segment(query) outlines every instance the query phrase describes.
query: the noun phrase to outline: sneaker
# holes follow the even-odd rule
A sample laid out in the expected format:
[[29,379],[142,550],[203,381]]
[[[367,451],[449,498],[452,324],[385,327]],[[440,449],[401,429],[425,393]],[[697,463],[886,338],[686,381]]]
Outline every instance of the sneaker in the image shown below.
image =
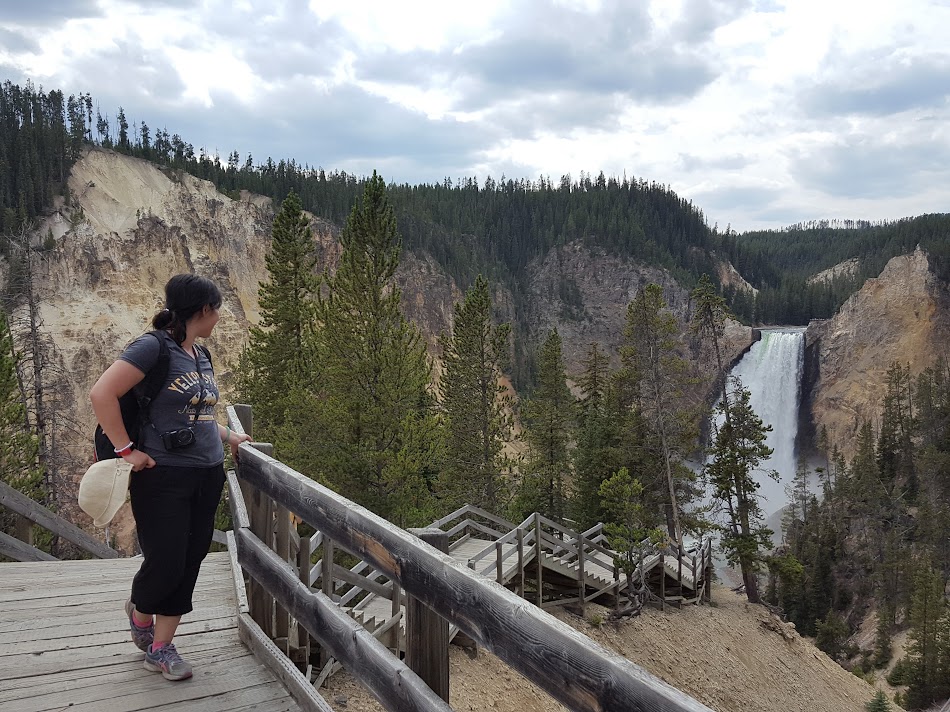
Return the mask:
[[173,681],[186,679],[192,676],[192,666],[182,659],[173,644],[169,643],[162,647],[156,652],[152,652],[151,644],[146,652],[144,664],[145,669],[154,672],[161,672],[164,678]]
[[132,639],[133,643],[141,650],[146,652],[153,641],[154,637],[154,624],[152,623],[148,626],[143,628],[137,625],[134,620],[133,615],[134,607],[130,599],[125,602],[125,611],[129,619]]

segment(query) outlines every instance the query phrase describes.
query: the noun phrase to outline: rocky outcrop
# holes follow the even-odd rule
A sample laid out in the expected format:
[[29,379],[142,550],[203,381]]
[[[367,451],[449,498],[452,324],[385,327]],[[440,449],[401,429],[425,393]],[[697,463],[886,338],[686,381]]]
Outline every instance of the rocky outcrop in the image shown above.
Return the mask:
[[831,282],[842,277],[852,277],[856,275],[861,265],[861,260],[857,258],[852,258],[839,263],[808,278],[805,282],[810,285],[814,284]]
[[831,441],[849,458],[853,454],[858,430],[865,421],[878,422],[887,371],[896,361],[908,366],[913,376],[932,366],[940,355],[945,355],[950,331],[950,288],[933,274],[926,254],[919,249],[911,254],[891,259],[878,278],[871,279],[845,303],[832,319],[811,322],[806,331],[806,344],[803,410],[810,415],[812,434],[826,428]]
[[746,281],[730,262],[727,260],[717,262],[717,275],[720,283],[724,288],[733,288],[737,290],[746,291],[754,295],[759,291]]
[[[618,349],[622,342],[627,307],[640,289],[652,282],[663,287],[665,300],[684,328],[691,317],[690,295],[666,270],[607,253],[603,250],[573,243],[550,251],[543,259],[535,260],[528,268],[527,289],[529,340],[535,344],[540,343],[552,328],[557,328],[562,340],[568,375],[576,375],[583,371],[583,362],[591,343],[599,343],[616,364]],[[730,321],[725,334],[723,359],[727,369],[755,340],[752,328]],[[705,364],[704,369],[708,371],[714,364]]]

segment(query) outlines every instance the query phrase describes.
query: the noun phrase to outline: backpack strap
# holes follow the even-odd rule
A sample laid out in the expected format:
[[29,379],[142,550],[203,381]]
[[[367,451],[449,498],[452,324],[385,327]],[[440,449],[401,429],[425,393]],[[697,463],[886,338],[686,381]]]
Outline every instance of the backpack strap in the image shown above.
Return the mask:
[[158,330],[147,332],[159,341],[159,355],[155,365],[146,374],[140,385],[137,395],[140,412],[140,420],[143,424],[149,421],[149,408],[151,403],[164,386],[169,372],[170,356],[165,334]]
[[210,351],[209,349],[202,345],[195,343],[195,347],[202,353],[203,353],[208,360],[211,366],[213,371],[214,366]]

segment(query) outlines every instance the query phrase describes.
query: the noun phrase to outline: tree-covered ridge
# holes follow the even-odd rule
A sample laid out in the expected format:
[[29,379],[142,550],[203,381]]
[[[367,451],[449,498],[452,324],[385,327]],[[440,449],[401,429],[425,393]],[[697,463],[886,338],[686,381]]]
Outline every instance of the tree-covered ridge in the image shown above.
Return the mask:
[[[518,312],[527,264],[557,246],[576,241],[669,270],[684,287],[693,288],[702,274],[717,275],[717,259],[729,259],[759,294],[731,287],[724,290],[729,306],[740,319],[757,324],[803,324],[814,318],[827,318],[869,277],[877,276],[890,257],[912,251],[918,244],[927,249],[939,273],[950,276],[950,215],[931,215],[878,224],[857,221],[800,224],[783,230],[739,234],[710,229],[701,210],[663,184],[628,177],[582,174],[578,177],[524,179],[467,177],[417,185],[390,185],[387,192],[402,232],[404,249],[428,251],[463,287],[470,286],[479,272],[511,289]],[[65,97],[61,91],[45,92],[28,83],[24,89],[7,81],[0,91],[0,220],[4,234],[12,234],[48,209],[55,195],[64,194],[64,180],[85,143],[110,148],[210,180],[224,193],[234,197],[243,189],[281,201],[292,192],[298,195],[302,208],[342,226],[369,178],[285,160],[258,162],[233,150],[226,158],[196,147],[177,134],[128,117],[120,106],[114,118],[102,111],[89,94]],[[855,274],[808,286],[806,278],[851,257],[861,258],[860,270]],[[516,344],[516,373],[528,346]]]
[[[583,173],[577,181],[566,175],[556,183],[543,176],[536,181],[505,178],[447,180],[434,184],[392,184],[387,188],[408,249],[425,249],[463,284],[470,284],[479,271],[501,279],[522,274],[530,261],[557,246],[577,240],[668,269],[689,286],[703,273],[716,274],[710,251],[719,248],[719,237],[708,228],[701,212],[665,186],[641,180],[608,178],[602,173],[595,178]],[[362,192],[366,180],[343,172],[300,166],[294,160],[274,162],[271,158],[256,167],[249,156],[242,166],[235,151],[225,165],[207,156],[181,161],[167,154],[158,156],[153,150],[151,159],[179,167],[211,181],[229,195],[244,189],[280,200],[291,191],[298,194],[305,209],[338,224],[344,222],[353,203]]]
[[[716,273],[708,251],[720,248],[720,236],[709,228],[701,211],[660,183],[582,173],[577,180],[566,174],[556,182],[545,176],[534,180],[486,177],[482,182],[473,177],[418,185],[389,185],[388,192],[408,249],[426,249],[464,284],[471,284],[479,271],[497,277],[520,274],[532,259],[547,252],[553,246],[581,240],[674,271],[688,286],[703,273]],[[186,171],[215,183],[222,192],[234,196],[243,189],[281,200],[295,191],[304,209],[342,225],[369,178],[299,164],[294,160],[256,162],[233,151],[225,158],[199,149],[166,128],[152,129],[143,121],[130,121],[120,106],[114,120],[103,114],[90,95],[64,98],[61,91],[44,92],[28,84],[25,90],[6,81],[1,93],[4,178],[0,208],[13,210],[4,232],[12,232],[42,211],[63,188],[62,182],[84,143],[102,146]]]
[[[781,230],[747,232],[740,235],[728,232],[725,236],[725,251],[738,271],[761,292],[753,304],[742,295],[730,294],[735,309],[748,319],[761,323],[788,323],[803,324],[812,318],[828,318],[869,278],[877,277],[891,258],[911,252],[919,246],[927,251],[933,270],[946,280],[950,277],[950,214],[930,214],[916,217],[878,223],[859,221],[801,223]],[[808,286],[807,278],[850,259],[858,260],[856,271]]]

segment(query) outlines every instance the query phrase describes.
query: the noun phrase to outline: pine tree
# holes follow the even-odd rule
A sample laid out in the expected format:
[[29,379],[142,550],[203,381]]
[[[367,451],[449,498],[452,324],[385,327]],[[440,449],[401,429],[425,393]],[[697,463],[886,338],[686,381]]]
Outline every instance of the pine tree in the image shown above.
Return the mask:
[[851,632],[845,620],[840,616],[832,611],[828,611],[824,619],[816,622],[816,630],[815,645],[833,660],[837,661]]
[[511,423],[508,413],[511,402],[501,378],[508,359],[510,327],[507,323],[494,326],[492,322],[492,305],[487,281],[479,275],[462,302],[455,305],[452,337],[443,334],[439,340],[443,357],[443,372],[440,382],[442,403],[447,419],[447,457],[438,490],[447,508],[454,509],[465,504],[473,504],[494,513],[501,513],[507,504],[505,473],[509,466],[501,451],[510,434]]
[[[751,408],[749,391],[736,379],[734,390],[728,395],[731,423],[724,422],[715,431],[708,462],[704,469],[712,488],[712,497],[724,505],[727,519],[723,532],[722,545],[730,562],[740,566],[748,600],[754,603],[759,602],[757,575],[761,567],[762,553],[770,547],[771,531],[763,525],[764,517],[758,502],[756,491],[760,486],[751,475],[761,462],[769,457],[772,451],[764,442],[772,426],[766,426]],[[721,413],[727,407],[721,403],[718,407]]]
[[878,690],[875,694],[871,701],[866,704],[866,708],[867,712],[890,712],[892,708],[885,694],[882,690]]
[[678,327],[664,300],[662,288],[655,284],[647,284],[628,307],[622,352],[633,376],[631,383],[636,392],[635,402],[653,436],[643,439],[644,446],[654,450],[665,477],[665,508],[669,537],[682,545],[681,500],[691,499],[696,493],[692,488],[693,474],[684,463],[686,452],[694,446],[696,434],[696,415],[687,400],[685,389],[690,383],[686,361],[677,354],[678,340]]
[[119,151],[128,152],[131,147],[128,136],[128,130],[129,126],[123,109],[120,105],[118,110],[117,119],[119,133],[117,145]]
[[319,413],[320,445],[326,476],[341,493],[402,526],[415,525],[430,517],[429,481],[438,469],[439,430],[429,389],[430,368],[422,335],[400,312],[400,292],[394,282],[402,242],[383,179],[376,174],[366,183],[361,201],[354,206],[341,234],[342,253],[336,274],[325,276],[326,295],[318,297],[318,341],[323,375]]
[[[5,313],[0,309],[0,480],[33,499],[42,502],[45,498],[43,483],[43,473],[38,461],[39,441],[34,431],[29,425],[21,391],[17,380],[16,363],[17,358]],[[0,531],[21,537],[28,531],[29,523],[3,510],[0,514]]]
[[929,566],[924,565],[919,568],[914,580],[914,594],[909,615],[911,643],[907,660],[907,678],[908,683],[907,698],[908,706],[913,709],[924,707],[937,700],[946,687],[946,681],[940,678],[940,640],[941,628],[940,621],[946,613],[946,603],[943,596],[944,585],[935,571]]
[[[712,344],[716,358],[717,370],[717,380],[721,383],[720,394],[722,400],[726,402],[726,377],[721,350],[721,341],[723,337],[726,321],[732,316],[729,312],[724,298],[717,293],[708,275],[703,274],[691,295],[693,314],[690,326],[690,330],[704,342]],[[728,420],[728,411],[725,418]]]
[[767,560],[769,575],[769,583],[765,598],[770,603],[779,606],[794,624],[798,630],[802,631],[802,622],[810,622],[814,625],[814,618],[810,614],[810,610],[803,610],[802,584],[805,572],[804,566],[795,555],[783,548],[769,556]]
[[634,613],[645,603],[646,589],[643,573],[640,568],[640,581],[634,584],[633,575],[638,569],[647,550],[662,540],[663,532],[650,526],[650,518],[645,510],[643,497],[644,489],[640,481],[632,476],[627,468],[622,468],[602,483],[600,490],[603,509],[607,515],[604,530],[611,549],[618,553],[614,558],[615,564],[626,576],[629,607]]
[[795,521],[802,527],[807,527],[809,523],[810,506],[813,498],[809,488],[810,473],[804,463],[799,463],[791,483],[784,488],[789,503],[783,515],[783,523]]
[[[238,387],[241,397],[255,407],[255,417],[262,436],[266,436],[281,451],[281,444],[287,441],[287,415],[292,403],[299,403],[317,380],[315,371],[320,361],[314,357],[313,335],[316,323],[315,304],[319,281],[315,272],[316,258],[309,220],[302,210],[298,196],[292,191],[283,202],[273,222],[271,247],[265,259],[269,280],[259,286],[260,324],[250,329],[250,342],[242,357]],[[282,451],[281,455],[290,464],[299,465],[290,454]]]
[[856,504],[860,513],[867,515],[877,511],[878,505],[882,495],[879,473],[875,450],[875,437],[871,424],[865,421],[859,429],[855,456],[851,461],[849,471],[849,491],[845,494],[846,499]]
[[589,346],[588,353],[583,363],[584,371],[576,382],[582,394],[581,405],[583,410],[592,407],[602,406],[609,386],[609,366],[607,357],[598,343],[592,342]]
[[881,486],[886,496],[893,501],[897,492],[906,491],[913,495],[916,491],[916,481],[913,458],[915,422],[910,401],[911,391],[909,367],[903,367],[898,363],[894,363],[887,372],[886,385],[876,457]]
[[523,404],[524,438],[529,448],[528,460],[524,469],[517,520],[534,511],[556,520],[561,520],[565,515],[569,496],[568,487],[571,477],[569,447],[574,438],[574,399],[567,385],[561,339],[556,329],[552,329],[541,348],[538,359],[539,369],[539,383],[531,398]]
[[618,408],[610,405],[618,400],[611,385],[607,359],[597,343],[592,343],[584,363],[584,371],[578,381],[581,392],[581,400],[579,404],[580,421],[573,461],[575,476],[575,489],[572,501],[572,515],[583,530],[606,518],[601,505],[600,488],[602,483],[622,466],[620,425],[621,415]]

